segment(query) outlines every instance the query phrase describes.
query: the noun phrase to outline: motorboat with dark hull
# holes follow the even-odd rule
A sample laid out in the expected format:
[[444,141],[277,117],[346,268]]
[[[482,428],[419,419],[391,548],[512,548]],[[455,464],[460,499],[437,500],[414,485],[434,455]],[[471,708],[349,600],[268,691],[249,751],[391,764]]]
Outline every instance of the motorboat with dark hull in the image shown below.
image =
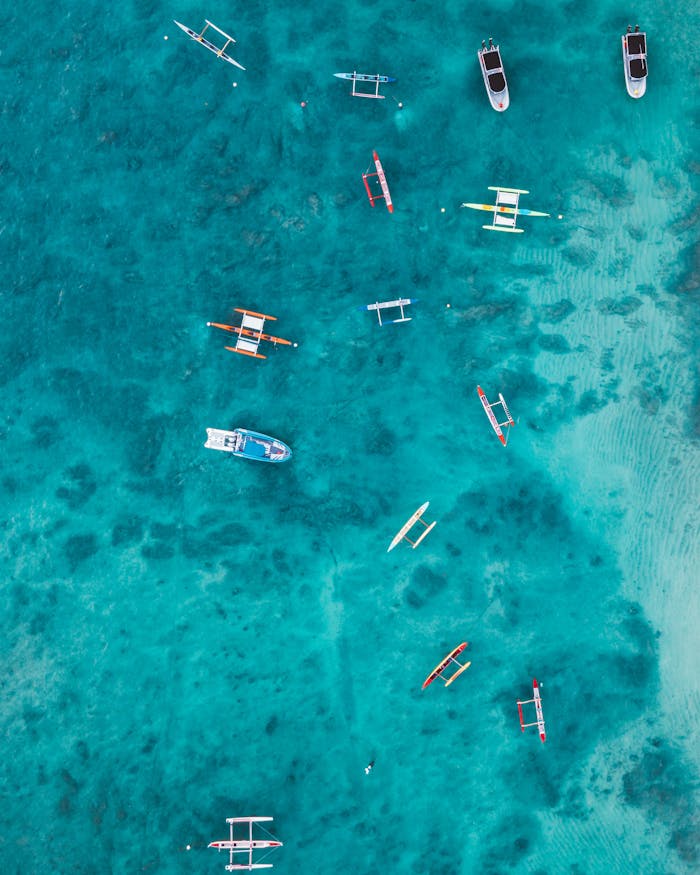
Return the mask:
[[633,31],[629,25],[626,33],[622,37],[622,48],[626,85],[628,94],[634,98],[640,98],[646,93],[647,76],[648,72],[647,63],[647,56],[646,33],[640,32],[638,24]]
[[482,40],[482,48],[477,52],[487,93],[492,107],[499,112],[505,111],[509,105],[509,92],[500,54],[500,46],[494,46],[492,38],[489,38],[489,46]]

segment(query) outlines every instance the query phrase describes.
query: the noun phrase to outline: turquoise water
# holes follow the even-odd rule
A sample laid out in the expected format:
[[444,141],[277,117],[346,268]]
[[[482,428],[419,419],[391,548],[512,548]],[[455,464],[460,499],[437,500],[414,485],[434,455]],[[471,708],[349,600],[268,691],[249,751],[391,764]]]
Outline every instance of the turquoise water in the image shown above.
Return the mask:
[[[190,6],[81,4],[66,14],[37,1],[8,18],[2,52],[3,470],[2,728],[4,793],[0,821],[0,869],[6,873],[221,872],[226,860],[205,845],[225,836],[228,816],[271,815],[283,848],[270,857],[280,872],[687,874],[700,869],[697,533],[700,468],[697,350],[700,48],[683,40],[700,25],[697,5],[641,2],[632,13],[611,2],[518,4],[319,3],[308,7],[281,3]],[[230,354],[206,321],[228,321],[234,306],[278,316],[274,332],[300,345],[270,349],[264,363]],[[295,455],[285,466],[257,465],[203,449],[206,427],[258,429],[288,442]],[[552,219],[521,220],[522,236],[487,234],[462,201],[488,201],[493,184],[530,189],[522,205],[552,213]],[[649,88],[641,102],[626,97],[619,36],[636,19],[649,34]],[[512,104],[502,116],[488,108],[475,51],[490,33],[502,44]],[[235,35],[239,72],[187,40],[171,18],[201,28],[205,16]],[[398,76],[385,101],[352,100],[332,72],[356,69]],[[506,450],[495,440],[478,401],[476,385],[506,397],[517,423]],[[405,518],[427,499],[437,526],[417,550],[385,548]],[[442,655],[464,639],[473,666],[451,688],[419,687]],[[528,697],[534,676],[541,682],[548,741],[520,732],[515,699]],[[358,305],[404,295],[419,298],[407,325],[380,328]],[[396,212],[369,207],[361,179],[376,147],[383,161]]]

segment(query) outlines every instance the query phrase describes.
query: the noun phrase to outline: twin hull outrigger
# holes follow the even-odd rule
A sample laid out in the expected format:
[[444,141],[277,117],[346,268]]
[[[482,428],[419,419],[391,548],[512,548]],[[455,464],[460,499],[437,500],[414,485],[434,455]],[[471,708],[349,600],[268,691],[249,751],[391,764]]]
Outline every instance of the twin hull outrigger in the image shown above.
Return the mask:
[[[229,851],[229,864],[225,866],[225,871],[250,870],[266,868],[272,868],[274,864],[266,863],[253,863],[253,850],[271,849],[282,846],[282,842],[275,840],[268,831],[269,839],[253,839],[253,824],[273,821],[273,817],[240,817],[238,818],[227,818],[226,822],[230,825],[230,839],[211,842],[207,847]],[[234,839],[234,824],[245,823],[249,825],[248,838]],[[248,854],[248,863],[235,863],[234,854]],[[266,833],[265,827],[261,827]]]
[[[243,66],[226,53],[226,50],[230,44],[235,43],[235,39],[226,33],[211,22],[205,19],[205,26],[200,34],[197,33],[185,25],[174,19],[174,23],[191,38],[201,44],[218,57],[245,71]],[[227,39],[224,46],[220,48],[215,45],[203,36],[210,27],[212,29]]]

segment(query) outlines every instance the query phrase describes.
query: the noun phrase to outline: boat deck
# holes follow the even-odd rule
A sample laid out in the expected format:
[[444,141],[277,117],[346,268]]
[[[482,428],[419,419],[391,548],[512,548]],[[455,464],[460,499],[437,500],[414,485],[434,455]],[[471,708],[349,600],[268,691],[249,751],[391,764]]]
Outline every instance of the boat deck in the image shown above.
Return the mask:
[[502,68],[502,64],[499,50],[484,51],[482,54],[484,65],[487,71],[497,70]]
[[645,59],[631,59],[629,63],[629,69],[631,78],[636,79],[643,79],[647,74],[647,67]]
[[490,89],[495,93],[498,94],[502,93],[506,88],[506,81],[503,73],[499,71],[499,72],[488,74],[488,81]]
[[642,55],[646,54],[646,41],[645,34],[641,33],[632,33],[627,36],[627,47],[628,55],[632,56],[635,55]]
[[246,435],[244,439],[243,444],[240,448],[240,451],[251,457],[264,458],[279,454],[279,451],[276,452],[271,442],[269,445],[258,439]]

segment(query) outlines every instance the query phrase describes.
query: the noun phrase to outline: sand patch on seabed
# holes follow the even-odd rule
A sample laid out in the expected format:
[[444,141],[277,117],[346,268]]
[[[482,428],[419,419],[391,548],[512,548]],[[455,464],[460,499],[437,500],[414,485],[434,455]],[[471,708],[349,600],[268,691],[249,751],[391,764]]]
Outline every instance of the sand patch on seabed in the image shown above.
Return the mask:
[[[623,583],[622,594],[640,604],[658,636],[659,696],[649,702],[644,719],[631,729],[626,742],[617,738],[601,756],[605,761],[625,748],[638,751],[651,734],[669,741],[683,738],[679,763],[686,757],[700,763],[698,721],[700,709],[694,641],[700,618],[697,572],[700,550],[697,539],[700,451],[689,438],[688,412],[694,396],[692,342],[675,294],[681,265],[680,254],[689,241],[669,229],[693,195],[688,178],[679,178],[673,193],[659,187],[652,165],[638,160],[627,168],[611,153],[607,173],[623,179],[627,195],[604,203],[581,193],[567,209],[570,223],[574,214],[579,225],[561,251],[543,253],[564,282],[540,286],[532,296],[535,309],[569,298],[576,313],[543,331],[555,330],[563,339],[560,353],[542,352],[534,367],[550,388],[541,407],[551,419],[551,434],[531,446],[569,498],[571,515],[580,518],[615,551]],[[570,840],[579,846],[587,830],[591,841],[604,841],[606,860],[619,836],[600,834],[601,825],[612,821],[606,814],[587,822]],[[640,831],[640,860],[620,859],[619,872],[643,869],[643,821],[625,824],[625,851],[630,850],[629,831]]]

